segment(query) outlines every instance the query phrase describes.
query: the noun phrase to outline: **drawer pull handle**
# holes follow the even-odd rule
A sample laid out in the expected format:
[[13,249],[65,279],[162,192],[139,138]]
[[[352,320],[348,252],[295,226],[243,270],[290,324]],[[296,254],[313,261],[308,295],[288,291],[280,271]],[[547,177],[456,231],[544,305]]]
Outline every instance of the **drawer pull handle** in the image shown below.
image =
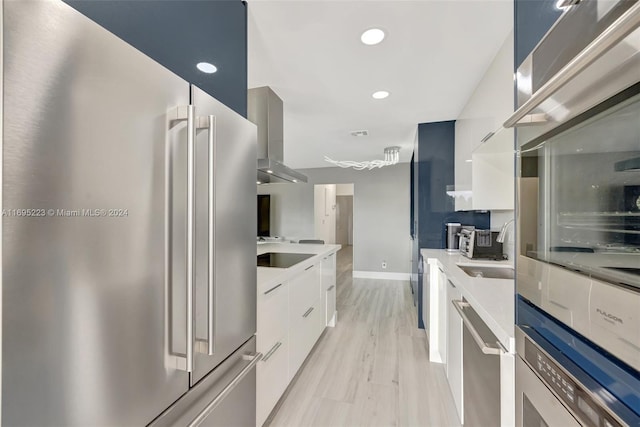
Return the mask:
[[302,317],[305,318],[309,316],[310,314],[314,309],[314,307],[312,307],[308,309]]
[[331,291],[334,287],[335,289],[335,285],[330,286],[327,290],[327,291]]
[[266,295],[270,293],[278,288],[282,286],[282,283],[279,284],[272,288],[264,292],[264,295]]
[[263,362],[265,362],[280,348],[282,344],[281,342],[277,342],[267,353],[262,359]]
[[312,264],[311,266],[310,266],[306,268],[305,267],[305,271],[306,271],[314,267]]

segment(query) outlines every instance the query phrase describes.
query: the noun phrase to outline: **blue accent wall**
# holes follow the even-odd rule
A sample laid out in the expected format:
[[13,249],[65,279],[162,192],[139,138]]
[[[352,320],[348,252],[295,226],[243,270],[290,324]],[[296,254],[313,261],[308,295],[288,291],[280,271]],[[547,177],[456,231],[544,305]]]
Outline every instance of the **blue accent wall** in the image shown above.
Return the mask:
[[444,121],[442,122],[424,123],[419,125],[418,132],[419,147],[418,154],[418,171],[417,171],[419,191],[417,202],[418,216],[418,237],[421,248],[445,248],[446,240],[444,223],[449,222],[460,222],[466,225],[473,225],[479,228],[486,229],[490,228],[490,213],[477,211],[455,212],[454,199],[446,194],[447,186],[455,186],[455,121]]
[[555,7],[557,0],[514,0],[514,55],[515,65],[514,69],[517,69],[522,62],[531,52],[559,17],[563,11]]
[[[247,107],[247,5],[241,0],[190,1],[184,0],[63,0],[68,4],[119,37],[189,82],[197,86],[240,114],[246,117]],[[212,75],[203,73],[196,69],[197,62],[210,62],[217,66],[218,71]]]
[[422,285],[423,276],[419,253],[420,248],[429,248],[444,249],[446,244],[445,222],[459,222],[465,225],[473,225],[478,228],[485,229],[490,229],[490,212],[470,211],[455,212],[454,199],[446,194],[447,186],[455,185],[455,121],[443,121],[418,124],[418,143],[414,150],[413,176],[414,176],[413,201],[415,225],[413,230],[418,238],[414,238],[412,258],[414,262],[412,274],[412,289],[414,296],[414,303],[418,309],[419,328],[424,328],[422,317]]

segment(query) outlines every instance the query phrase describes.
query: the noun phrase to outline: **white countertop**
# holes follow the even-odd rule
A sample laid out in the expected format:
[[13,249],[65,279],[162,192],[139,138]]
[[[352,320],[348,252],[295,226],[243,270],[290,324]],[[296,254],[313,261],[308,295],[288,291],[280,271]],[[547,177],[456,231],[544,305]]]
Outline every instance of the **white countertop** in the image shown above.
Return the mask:
[[421,249],[420,253],[429,265],[440,266],[454,285],[459,288],[463,296],[467,300],[482,319],[509,352],[515,353],[515,305],[514,301],[515,295],[514,280],[469,277],[457,264],[485,266],[508,265],[513,266],[512,261],[502,261],[474,260],[467,258],[456,252],[452,253],[439,249]]
[[323,258],[341,249],[341,245],[323,244],[274,243],[261,243],[257,245],[257,256],[269,252],[314,254],[314,256],[303,261],[288,268],[262,267],[257,267],[257,285],[259,291],[270,287],[287,280],[299,273],[309,266],[317,263]]

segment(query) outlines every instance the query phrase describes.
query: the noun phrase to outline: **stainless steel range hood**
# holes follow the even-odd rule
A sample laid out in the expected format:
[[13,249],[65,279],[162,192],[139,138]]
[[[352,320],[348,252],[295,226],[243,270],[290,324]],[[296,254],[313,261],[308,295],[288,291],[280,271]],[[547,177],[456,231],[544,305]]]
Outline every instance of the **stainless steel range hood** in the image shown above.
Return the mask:
[[248,119],[258,127],[257,168],[257,181],[263,183],[288,182],[292,183],[307,182],[307,177],[283,164],[283,102],[270,87],[265,86],[248,90]]

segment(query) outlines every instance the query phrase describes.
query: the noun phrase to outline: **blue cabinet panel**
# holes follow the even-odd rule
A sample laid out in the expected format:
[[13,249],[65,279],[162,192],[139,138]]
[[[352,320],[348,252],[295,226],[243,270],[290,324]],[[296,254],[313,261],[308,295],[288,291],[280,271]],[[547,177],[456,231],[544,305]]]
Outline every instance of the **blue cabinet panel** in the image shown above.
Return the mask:
[[[176,0],[63,0],[71,6],[189,82],[197,86],[240,114],[246,117],[247,104],[247,15],[246,4],[239,0],[206,0],[202,1]],[[210,62],[217,66],[218,71],[212,75],[203,73],[196,69],[197,62]]]
[[417,173],[419,190],[417,201],[418,221],[418,235],[421,248],[445,248],[446,239],[444,223],[449,222],[460,222],[466,225],[473,225],[479,228],[490,228],[490,214],[486,212],[471,211],[465,212],[455,212],[454,199],[446,194],[447,186],[453,186],[455,182],[454,155],[455,133],[455,121],[444,121],[442,122],[424,123],[419,125],[419,134],[418,169]]
[[515,48],[514,57],[515,65],[514,69],[517,69],[522,62],[531,52],[542,38],[555,22],[562,13],[562,11],[556,7],[557,0],[514,0],[514,44]]
[[419,253],[420,248],[432,248],[441,249],[445,247],[446,238],[444,224],[448,222],[459,222],[466,225],[473,225],[479,228],[486,229],[490,228],[490,213],[477,211],[455,212],[454,199],[446,194],[447,186],[453,186],[455,181],[455,162],[454,158],[455,130],[455,120],[418,124],[418,143],[414,148],[412,205],[414,221],[414,234],[412,258],[414,262],[412,274],[412,288],[415,304],[418,310],[419,327],[424,328],[422,320],[422,281],[423,277]]

